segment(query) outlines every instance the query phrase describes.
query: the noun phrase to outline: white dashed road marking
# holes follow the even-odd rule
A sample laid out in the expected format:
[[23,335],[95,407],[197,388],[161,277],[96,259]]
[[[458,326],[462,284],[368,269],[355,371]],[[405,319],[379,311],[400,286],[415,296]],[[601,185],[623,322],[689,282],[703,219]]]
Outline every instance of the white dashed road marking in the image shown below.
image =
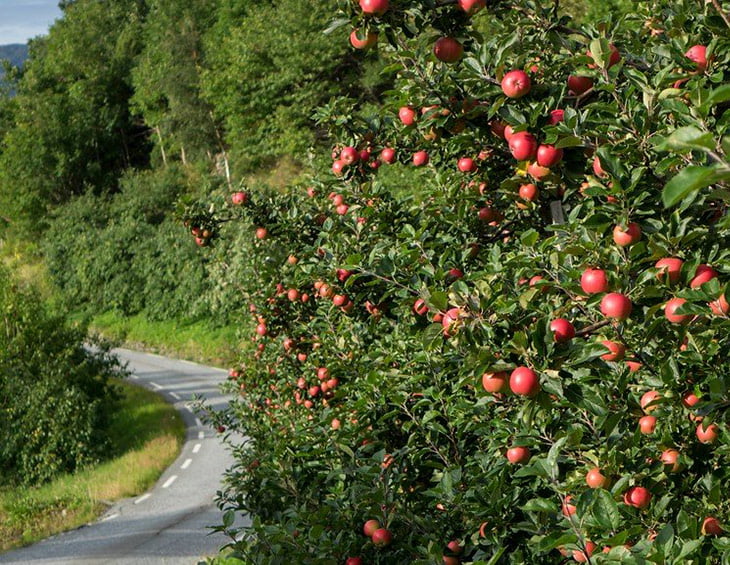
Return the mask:
[[162,488],[167,488],[173,484],[178,477],[176,476],[178,475],[172,475],[162,486]]
[[173,392],[171,392],[170,395],[171,396],[175,399],[177,400],[181,400],[181,397],[177,394]]
[[102,519],[101,522],[103,522],[111,520],[116,518],[119,517],[120,514],[119,513],[115,513],[113,514],[108,516]]
[[156,383],[152,382],[148,383],[157,390],[162,390],[163,388],[162,386]]
[[201,446],[200,442],[193,447],[192,452],[194,454],[198,453],[201,447]]
[[146,500],[151,497],[151,494],[150,493],[146,493],[138,498],[134,501],[134,504],[138,504]]
[[181,466],[181,469],[186,469],[189,467],[193,460],[191,458],[187,458]]
[[204,431],[200,431],[198,434],[198,438],[200,439],[204,439],[205,435],[205,433]]

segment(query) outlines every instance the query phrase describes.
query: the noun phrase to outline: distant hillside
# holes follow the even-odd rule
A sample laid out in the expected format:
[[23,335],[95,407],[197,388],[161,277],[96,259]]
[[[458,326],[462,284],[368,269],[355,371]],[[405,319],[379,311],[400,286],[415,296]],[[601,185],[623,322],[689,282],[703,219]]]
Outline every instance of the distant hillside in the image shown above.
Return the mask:
[[0,45],[0,60],[9,60],[12,65],[19,66],[23,64],[28,55],[28,48],[27,44],[9,44],[9,45]]

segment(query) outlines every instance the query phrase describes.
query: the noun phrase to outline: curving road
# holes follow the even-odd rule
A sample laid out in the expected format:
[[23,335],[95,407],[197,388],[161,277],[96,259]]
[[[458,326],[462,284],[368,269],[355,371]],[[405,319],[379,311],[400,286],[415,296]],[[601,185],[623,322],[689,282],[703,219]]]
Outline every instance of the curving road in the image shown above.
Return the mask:
[[208,526],[220,523],[221,516],[214,502],[224,470],[234,462],[222,445],[215,431],[202,425],[188,406],[193,395],[204,396],[213,408],[222,408],[227,400],[220,392],[218,386],[227,376],[225,371],[195,364],[121,349],[115,351],[123,361],[128,361],[135,382],[160,393],[180,410],[187,427],[187,438],[179,457],[164,473],[154,488],[143,495],[116,503],[96,522],[66,533],[58,535],[28,547],[0,555],[0,563],[65,564],[113,564],[118,565],[170,564],[180,565],[197,563],[206,556],[214,555],[229,539],[220,534],[209,534]]

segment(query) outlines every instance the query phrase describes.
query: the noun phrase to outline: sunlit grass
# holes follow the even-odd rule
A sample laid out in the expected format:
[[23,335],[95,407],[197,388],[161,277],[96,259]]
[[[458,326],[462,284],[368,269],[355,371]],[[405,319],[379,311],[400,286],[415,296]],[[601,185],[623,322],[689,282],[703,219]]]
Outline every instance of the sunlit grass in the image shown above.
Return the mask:
[[26,545],[59,532],[75,528],[96,518],[115,500],[137,495],[149,489],[177,456],[184,440],[185,427],[177,411],[156,394],[128,383],[120,383],[123,398],[112,419],[110,431],[111,447],[110,460],[72,475],[64,475],[40,487],[0,488],[0,550]]

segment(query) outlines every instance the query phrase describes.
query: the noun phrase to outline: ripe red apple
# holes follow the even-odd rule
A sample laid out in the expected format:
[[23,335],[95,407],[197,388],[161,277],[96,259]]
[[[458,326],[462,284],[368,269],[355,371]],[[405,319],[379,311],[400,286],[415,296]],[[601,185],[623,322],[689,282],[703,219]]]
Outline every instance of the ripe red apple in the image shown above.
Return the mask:
[[713,313],[717,316],[721,316],[726,317],[730,312],[730,304],[723,293],[718,300],[712,301],[708,303],[709,307]]
[[602,488],[606,485],[608,481],[606,476],[602,474],[600,468],[594,467],[587,472],[585,477],[586,483],[589,487],[593,489]]
[[487,372],[482,375],[482,385],[485,391],[492,393],[497,393],[504,392],[507,387],[508,376],[506,372],[500,371],[501,372],[491,373]]
[[396,153],[394,149],[389,147],[387,147],[382,150],[380,154],[380,158],[384,163],[391,164],[395,163],[396,157]]
[[536,185],[532,183],[521,185],[518,193],[520,198],[527,201],[535,201],[539,196],[539,191]]
[[338,159],[333,162],[332,167],[332,172],[337,176],[341,176],[344,172],[345,167],[346,169],[347,164],[343,161]]
[[703,521],[701,528],[701,533],[704,535],[712,535],[717,536],[722,535],[724,530],[720,525],[719,521],[714,517],[706,517]]
[[600,159],[596,154],[592,162],[592,168],[595,175],[600,178],[604,178],[608,176],[602,167]]
[[334,306],[341,307],[345,305],[349,300],[347,296],[341,294],[337,294],[333,296],[332,301],[334,305]]
[[696,429],[696,435],[700,442],[704,444],[710,444],[714,443],[717,439],[719,435],[719,427],[715,424],[711,424],[705,427],[701,422]]
[[526,447],[522,446],[516,446],[508,449],[506,453],[506,457],[511,464],[522,464],[528,462],[531,456],[530,450]]
[[338,280],[342,283],[344,283],[349,277],[353,275],[353,271],[345,269],[338,268],[336,271],[336,276]]
[[456,540],[451,540],[447,545],[447,549],[456,555],[460,555],[463,551],[463,547],[460,543],[460,542]]
[[263,336],[267,335],[268,331],[266,324],[262,323],[259,323],[256,328],[256,332],[258,335]]
[[527,367],[518,367],[513,370],[510,376],[509,386],[513,393],[522,396],[535,396],[541,389],[537,374],[531,369]]
[[442,326],[443,330],[443,334],[447,337],[453,335],[455,329],[457,329],[457,323],[463,316],[463,312],[460,308],[456,307],[447,310],[444,314],[441,321]]
[[486,0],[458,0],[458,6],[465,12],[469,15],[472,15],[481,10],[486,6]]
[[256,238],[263,240],[264,239],[268,236],[268,232],[266,228],[260,227],[256,229],[255,234]]
[[[610,54],[609,59],[607,63],[606,68],[610,68],[612,66],[616,64],[620,61],[621,57],[620,53],[614,44],[610,44]],[[596,66],[593,62],[587,65],[590,68],[596,68]],[[593,58],[591,51],[587,51],[587,56]]]
[[339,159],[347,165],[353,164],[358,161],[359,157],[359,153],[356,148],[351,146],[347,146],[342,149]]
[[509,140],[509,148],[512,155],[518,161],[530,160],[534,158],[538,147],[537,140],[532,133],[525,131],[513,133]]
[[413,312],[420,316],[425,315],[428,311],[428,307],[423,299],[418,298],[413,305]]
[[593,555],[598,546],[593,542],[589,540],[586,540],[584,545],[585,551],[577,549],[572,551],[572,556],[575,562],[584,563]]
[[706,70],[708,62],[706,55],[707,48],[703,45],[694,45],[685,53],[685,57],[689,58],[691,60],[696,63],[698,72],[702,73]]
[[619,361],[623,359],[625,355],[625,346],[621,343],[616,342],[608,340],[605,340],[601,342],[610,352],[601,356],[602,360],[614,362]]
[[369,48],[376,44],[378,39],[378,34],[369,30],[364,37],[360,36],[358,29],[354,29],[351,33],[349,37],[350,42],[352,46],[356,49],[364,50]]
[[568,517],[573,515],[577,512],[577,507],[571,503],[573,496],[569,495],[565,497],[565,498],[561,506],[561,510],[564,516]]
[[531,88],[531,79],[523,70],[513,70],[506,73],[502,79],[501,86],[504,93],[508,98],[518,99],[529,93]]
[[406,126],[412,126],[415,122],[417,114],[413,108],[409,106],[404,106],[399,109],[398,115],[401,122]]
[[435,57],[443,62],[449,63],[453,63],[461,59],[463,52],[463,47],[459,41],[451,37],[441,37],[435,42],[433,50]]
[[389,0],[360,0],[359,3],[360,7],[365,14],[382,16],[388,9],[389,7]]
[[587,294],[596,294],[608,291],[609,285],[605,270],[589,268],[582,273],[580,282],[582,290]]
[[345,565],[363,565],[363,561],[361,557],[349,557],[346,561]]
[[247,203],[249,198],[248,192],[239,191],[232,194],[231,200],[234,205],[243,205]]
[[300,298],[300,294],[298,290],[294,288],[292,288],[287,291],[287,297],[291,302],[298,301]]
[[472,158],[463,157],[458,160],[457,165],[458,169],[462,172],[467,173],[475,172],[477,170],[477,166],[475,162]]
[[701,264],[697,266],[694,276],[690,282],[690,287],[695,288],[699,287],[705,283],[717,277],[718,273],[715,269],[710,266],[706,264]]
[[679,463],[679,459],[680,453],[675,449],[667,449],[662,452],[660,459],[666,468],[667,472],[674,473],[679,471],[682,465]]
[[623,294],[613,292],[605,295],[602,299],[600,305],[600,310],[606,317],[620,320],[624,320],[628,318],[632,310],[632,304],[629,298]]
[[376,530],[380,529],[380,522],[376,519],[373,519],[366,521],[363,527],[363,533],[368,537],[372,537]]
[[683,394],[682,400],[682,404],[687,408],[691,408],[695,406],[700,400],[698,396],[692,391],[689,391]]
[[373,544],[377,547],[384,547],[389,546],[392,541],[392,535],[390,531],[384,528],[379,529],[375,530],[371,537]]
[[627,505],[632,506],[639,509],[643,509],[649,506],[652,496],[650,492],[645,487],[637,486],[632,486],[623,494],[623,502]]
[[564,121],[564,109],[557,109],[550,112],[549,121],[549,125],[556,125]]
[[671,322],[677,324],[688,324],[694,316],[690,314],[677,314],[675,313],[682,305],[686,303],[686,300],[682,298],[673,298],[667,302],[664,308],[665,317]]
[[657,401],[662,398],[661,394],[655,390],[649,390],[643,394],[640,400],[640,406],[647,415],[658,407]]
[[537,150],[537,162],[540,166],[549,168],[555,165],[561,161],[563,157],[563,149],[556,149],[554,145],[540,145]]
[[656,427],[657,421],[656,417],[647,415],[640,418],[639,421],[639,428],[641,433],[645,435],[649,435],[654,433]]
[[550,331],[552,331],[554,336],[554,340],[559,343],[563,343],[569,341],[575,337],[576,333],[573,324],[565,318],[558,318],[550,322]]
[[427,165],[429,161],[429,154],[425,151],[421,150],[413,154],[413,162],[414,166],[418,167]]
[[633,245],[641,239],[641,228],[636,222],[630,222],[625,229],[620,225],[615,226],[613,233],[613,242],[622,247]]
[[589,77],[570,75],[567,80],[567,84],[568,88],[574,95],[579,96],[585,93],[593,87],[593,80]]
[[655,268],[658,269],[657,277],[661,280],[668,278],[670,284],[674,284],[679,281],[680,277],[683,260],[679,258],[667,257],[658,260],[655,265]]

